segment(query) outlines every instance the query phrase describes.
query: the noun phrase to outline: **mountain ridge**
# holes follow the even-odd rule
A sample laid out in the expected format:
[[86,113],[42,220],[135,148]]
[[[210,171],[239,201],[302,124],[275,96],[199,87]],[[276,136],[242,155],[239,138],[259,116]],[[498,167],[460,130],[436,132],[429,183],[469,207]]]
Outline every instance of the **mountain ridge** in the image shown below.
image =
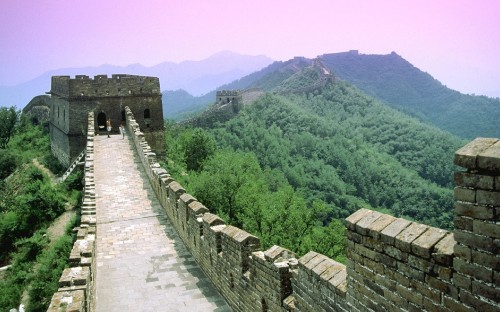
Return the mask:
[[34,96],[42,94],[50,90],[51,76],[58,75],[85,75],[92,76],[100,74],[114,74],[125,73],[129,74],[153,76],[160,78],[162,90],[169,90],[184,89],[193,95],[201,95],[211,91],[221,85],[228,83],[262,68],[272,63],[272,59],[262,55],[254,56],[244,55],[228,51],[223,51],[198,61],[184,61],[179,63],[165,62],[149,67],[137,63],[124,66],[118,66],[107,64],[78,68],[66,68],[49,71],[37,77],[23,83],[12,86],[0,86],[0,106],[15,106],[22,109]]

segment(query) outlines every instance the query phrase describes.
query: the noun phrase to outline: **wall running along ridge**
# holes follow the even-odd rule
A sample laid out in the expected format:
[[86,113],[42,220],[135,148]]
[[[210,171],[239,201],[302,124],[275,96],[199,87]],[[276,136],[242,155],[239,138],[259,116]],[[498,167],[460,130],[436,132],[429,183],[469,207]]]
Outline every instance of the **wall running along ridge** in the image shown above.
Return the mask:
[[[500,243],[500,140],[478,138],[456,152],[455,164],[467,170],[455,174],[456,189],[455,228],[454,233],[366,209],[360,209],[346,219],[346,250],[348,261],[346,266],[313,251],[296,260],[294,253],[276,245],[265,251],[260,250],[258,238],[236,227],[229,225],[190,195],[158,163],[130,110],[126,108],[127,126],[154,191],[167,213],[172,224],[200,266],[235,311],[478,311],[500,311],[500,258],[498,254]],[[86,279],[87,285],[91,284],[91,271]]]

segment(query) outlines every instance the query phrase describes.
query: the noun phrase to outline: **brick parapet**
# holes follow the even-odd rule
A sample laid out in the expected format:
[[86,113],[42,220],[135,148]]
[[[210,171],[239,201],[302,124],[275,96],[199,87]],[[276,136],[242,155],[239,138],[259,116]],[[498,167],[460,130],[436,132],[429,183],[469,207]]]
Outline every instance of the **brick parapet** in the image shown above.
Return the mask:
[[106,75],[98,75],[93,78],[85,75],[76,75],[74,79],[69,76],[53,76],[51,82],[51,93],[62,97],[71,98],[78,98],[82,99],[96,97],[118,96],[122,97],[145,96],[157,96],[161,94],[159,79],[156,77],[150,77],[131,75],[119,74],[115,74],[110,77]]
[[93,112],[89,112],[88,117],[87,142],[86,147],[83,183],[84,181],[83,195],[81,211],[81,222],[77,230],[77,239],[74,244],[69,257],[70,268],[64,270],[59,281],[59,287],[57,292],[53,296],[49,306],[48,311],[53,312],[65,311],[82,312],[89,312],[94,311],[94,290],[95,270],[96,266],[95,259],[95,236],[96,238],[95,195],[94,164],[94,138],[95,134],[93,126],[94,118]]

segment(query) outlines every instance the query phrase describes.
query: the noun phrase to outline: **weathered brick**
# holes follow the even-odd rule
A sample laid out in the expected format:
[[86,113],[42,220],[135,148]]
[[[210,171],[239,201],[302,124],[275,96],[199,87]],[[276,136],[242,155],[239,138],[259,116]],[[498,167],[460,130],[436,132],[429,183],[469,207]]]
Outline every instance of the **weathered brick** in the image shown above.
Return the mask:
[[500,141],[497,140],[494,144],[485,149],[478,154],[476,163],[478,169],[490,171],[500,171]]
[[400,233],[395,237],[395,246],[403,251],[407,252],[411,252],[411,243],[417,238],[425,232],[429,227],[425,225],[417,223],[412,223]]
[[496,191],[477,190],[476,193],[476,201],[478,204],[482,204],[496,206],[500,206],[500,192]]
[[426,283],[414,280],[413,279],[410,283],[411,287],[415,289],[417,292],[421,294],[425,297],[429,299],[433,302],[439,304],[441,300],[441,296],[440,292],[435,289],[432,288]]
[[484,252],[476,250],[472,250],[472,262],[490,268],[494,269],[492,270],[500,271],[500,256],[496,254]]
[[494,190],[494,177],[492,176],[462,172],[456,172],[454,175],[454,180],[457,186],[465,187],[470,188],[476,188],[486,190]]
[[493,279],[493,274],[491,269],[478,265],[474,263],[470,263],[466,261],[459,258],[454,258],[453,266],[456,272],[464,274],[486,282],[491,283]]
[[423,302],[423,297],[421,293],[415,292],[412,288],[408,288],[401,285],[397,285],[397,291],[399,295],[410,302],[419,305],[417,306],[421,306]]
[[381,238],[382,242],[393,245],[394,243],[395,237],[411,224],[412,222],[409,221],[404,219],[398,218],[393,222],[383,229],[381,233]]
[[345,220],[345,224],[347,228],[353,231],[355,230],[355,227],[356,223],[366,215],[370,214],[374,211],[367,209],[363,208],[356,211],[356,212],[352,214],[347,218]]
[[486,284],[482,282],[473,279],[472,284],[472,294],[478,295],[489,299],[494,301],[498,303],[500,303],[500,288],[492,284]]
[[63,291],[54,293],[51,300],[50,305],[47,312],[63,312],[61,311],[70,312],[82,312],[86,311],[85,304],[85,294],[83,290],[76,290],[72,291]]
[[449,233],[441,239],[434,247],[432,255],[432,259],[438,263],[447,266],[451,266],[453,258],[454,253],[454,247],[456,244],[453,233]]
[[473,233],[494,238],[500,238],[500,224],[499,224],[495,222],[491,222],[479,220],[474,220],[473,223]]
[[397,219],[391,215],[383,214],[380,217],[368,226],[369,234],[372,237],[376,239],[380,239],[381,233],[381,231],[387,227],[389,225]]
[[455,202],[455,214],[458,216],[463,216],[473,218],[475,219],[490,220],[494,219],[495,215],[495,211],[493,207],[490,206],[480,205],[472,203],[459,202]]
[[447,231],[431,227],[411,243],[411,252],[421,257],[430,258],[433,247],[448,233]]
[[454,237],[457,242],[466,246],[471,246],[475,248],[491,252],[495,251],[494,250],[493,239],[485,236],[463,231],[456,229],[454,235]]
[[498,139],[484,138],[477,138],[466,145],[455,152],[454,158],[454,162],[456,165],[470,169],[474,169],[477,167],[476,162],[478,154],[479,154],[494,144],[498,141]]
[[476,310],[470,307],[466,306],[462,303],[448,296],[443,296],[443,302],[444,306],[454,312],[476,312]]
[[454,190],[454,194],[455,200],[463,202],[467,202],[474,203],[476,202],[476,191],[475,189],[459,187],[455,187]]
[[453,275],[453,284],[457,287],[468,290],[470,291],[472,286],[472,280],[470,276],[457,272],[456,271]]
[[463,258],[469,262],[473,261],[472,260],[471,248],[462,244],[456,244],[454,250],[454,255],[457,257]]
[[467,291],[462,291],[461,290],[460,295],[461,302],[466,304],[469,306],[473,307],[477,310],[475,311],[488,312],[498,312],[499,310],[498,304],[495,304],[487,302],[479,298],[471,293]]
[[368,227],[382,215],[381,213],[375,211],[371,211],[370,213],[363,215],[363,217],[356,223],[355,228],[357,233],[364,235],[368,235],[369,229],[368,231]]
[[398,262],[397,267],[399,272],[411,279],[415,279],[419,281],[424,281],[425,279],[425,273],[419,270],[409,266],[409,265]]
[[458,229],[466,231],[472,232],[472,229],[473,219],[469,217],[454,216],[454,223],[455,229]]
[[429,261],[420,257],[412,255],[409,255],[408,259],[407,264],[414,268],[418,269],[418,270],[426,273],[430,273],[433,267],[433,264]]

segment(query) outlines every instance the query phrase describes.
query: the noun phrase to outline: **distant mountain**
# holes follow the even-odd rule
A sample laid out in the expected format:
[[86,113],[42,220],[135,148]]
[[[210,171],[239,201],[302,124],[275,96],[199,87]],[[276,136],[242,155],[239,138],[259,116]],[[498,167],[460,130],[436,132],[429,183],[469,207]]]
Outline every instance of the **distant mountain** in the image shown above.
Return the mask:
[[0,106],[15,106],[22,108],[35,96],[42,94],[50,90],[51,75],[68,75],[72,76],[81,74],[92,76],[100,74],[118,74],[122,73],[140,75],[145,75],[159,77],[162,90],[172,90],[183,89],[194,95],[201,95],[214,90],[218,87],[245,76],[270,64],[272,60],[265,56],[250,56],[224,51],[211,56],[201,61],[186,61],[179,63],[166,62],[150,67],[146,67],[139,64],[134,64],[127,66],[102,65],[97,67],[67,68],[50,71],[28,82],[14,86],[0,86]]
[[342,53],[326,54],[319,57],[325,65],[329,67],[335,75],[349,82],[370,95],[380,99],[391,106],[447,131],[464,138],[471,139],[477,137],[500,137],[500,128],[498,124],[500,117],[500,100],[482,96],[466,95],[448,88],[427,73],[423,72],[394,52],[388,55],[368,55],[360,54],[356,51]]
[[192,96],[183,90],[171,91],[163,92],[163,110],[165,118],[177,120],[183,120],[187,118],[192,114],[201,111],[209,105],[215,103],[215,98],[216,90],[240,90],[252,88],[257,88],[265,91],[269,91],[280,84],[286,79],[307,66],[312,65],[312,60],[301,57],[297,57],[288,61],[276,61],[260,70],[226,84],[218,86],[217,88],[201,97],[196,97]]

